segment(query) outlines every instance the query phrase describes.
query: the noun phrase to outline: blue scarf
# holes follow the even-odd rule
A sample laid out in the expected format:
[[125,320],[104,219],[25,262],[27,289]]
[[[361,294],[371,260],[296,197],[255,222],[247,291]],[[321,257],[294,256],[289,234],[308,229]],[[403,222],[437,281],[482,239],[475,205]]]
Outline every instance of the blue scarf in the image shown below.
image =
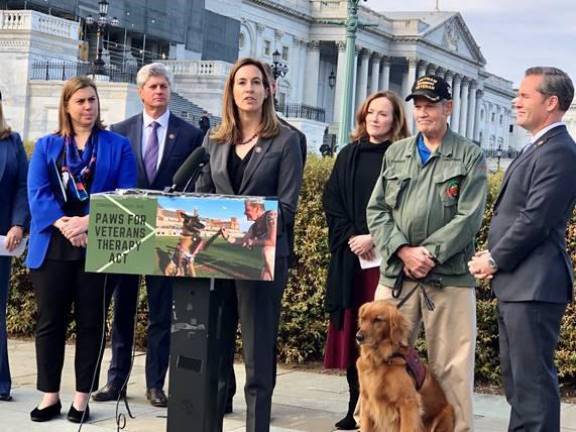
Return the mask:
[[88,190],[94,175],[96,161],[98,142],[98,131],[93,131],[86,143],[84,150],[80,152],[75,141],[74,137],[66,137],[64,141],[64,154],[61,171],[64,179],[68,177],[66,193],[69,200],[82,202],[87,200],[89,196]]

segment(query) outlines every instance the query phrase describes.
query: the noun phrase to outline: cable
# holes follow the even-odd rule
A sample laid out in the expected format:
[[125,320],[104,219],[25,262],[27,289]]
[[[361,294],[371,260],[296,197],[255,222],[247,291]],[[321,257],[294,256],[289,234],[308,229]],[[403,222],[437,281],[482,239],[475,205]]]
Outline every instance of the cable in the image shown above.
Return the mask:
[[[141,276],[138,277],[138,286],[136,298],[136,304],[133,328],[133,335],[131,360],[129,370],[127,376],[122,385],[116,402],[115,411],[115,416],[117,428],[117,432],[118,432],[126,427],[127,422],[125,414],[119,412],[119,408],[120,400],[124,400],[125,407],[129,417],[135,420],[135,417],[132,413],[127,400],[127,394],[126,390],[133,366],[135,357],[136,346],[135,339],[137,323],[137,318],[140,286],[142,281]],[[125,396],[122,396],[123,392]]]
[[[90,391],[88,397],[87,408],[93,392],[93,388],[97,378],[100,363],[101,363],[104,350],[105,343],[106,337],[106,318],[107,314],[106,299],[106,288],[107,284],[108,274],[105,274],[103,288],[103,296],[102,307],[103,311],[102,334],[100,344],[98,360],[94,371],[90,387]],[[87,410],[86,407],[83,412],[81,420],[78,428],[78,432],[81,432],[85,419]]]

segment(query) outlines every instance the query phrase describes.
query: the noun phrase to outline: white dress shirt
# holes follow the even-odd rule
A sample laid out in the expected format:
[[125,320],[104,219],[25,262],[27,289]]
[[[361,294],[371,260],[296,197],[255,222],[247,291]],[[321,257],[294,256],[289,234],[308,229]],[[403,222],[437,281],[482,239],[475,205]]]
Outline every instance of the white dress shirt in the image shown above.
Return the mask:
[[156,130],[158,141],[158,159],[156,167],[158,168],[162,159],[165,147],[165,143],[167,134],[170,111],[166,109],[166,112],[156,119],[152,118],[143,110],[143,116],[141,152],[142,156],[145,156],[146,149],[152,129],[151,123],[155,122],[159,124]]

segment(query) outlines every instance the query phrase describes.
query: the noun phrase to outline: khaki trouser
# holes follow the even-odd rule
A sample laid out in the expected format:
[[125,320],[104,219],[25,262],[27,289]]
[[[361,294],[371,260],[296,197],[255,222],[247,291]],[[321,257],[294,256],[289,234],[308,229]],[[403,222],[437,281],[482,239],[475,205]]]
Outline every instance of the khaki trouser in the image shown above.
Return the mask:
[[[476,333],[476,314],[475,289],[468,287],[436,287],[424,284],[426,292],[435,305],[434,311],[427,310],[420,288],[401,307],[402,313],[412,322],[413,330],[410,342],[413,344],[417,338],[421,323],[424,324],[429,366],[441,385],[456,413],[456,425],[455,432],[473,432],[473,408],[472,404],[474,381],[474,370]],[[392,300],[397,303],[415,286],[415,282],[404,282],[400,299],[393,299],[391,288],[379,284],[375,294],[375,300]]]

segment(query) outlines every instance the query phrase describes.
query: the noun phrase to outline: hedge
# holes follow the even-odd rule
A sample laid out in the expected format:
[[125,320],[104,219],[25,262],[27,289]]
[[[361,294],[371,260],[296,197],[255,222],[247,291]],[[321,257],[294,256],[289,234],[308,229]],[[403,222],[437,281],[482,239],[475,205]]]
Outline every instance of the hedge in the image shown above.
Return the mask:
[[[299,208],[296,216],[295,235],[295,249],[298,260],[297,265],[291,270],[288,284],[285,293],[278,342],[279,359],[286,363],[302,363],[322,360],[327,325],[327,318],[323,308],[326,275],[329,258],[327,239],[327,228],[321,206],[322,190],[332,168],[333,159],[310,156],[306,166]],[[487,285],[483,283],[477,290],[477,310],[478,334],[476,356],[476,380],[487,384],[498,384],[500,378],[495,301]],[[36,316],[33,292],[27,271],[23,268],[20,260],[14,260],[7,319],[8,332],[11,337],[33,337]],[[557,363],[562,384],[576,379],[576,308],[570,304],[562,322],[561,339],[557,352]],[[491,175],[488,202],[483,224],[477,238],[477,247],[484,248],[493,203],[502,177],[502,173]],[[141,290],[136,335],[137,344],[141,349],[146,343],[146,327],[147,311],[145,290]],[[573,216],[567,234],[567,243],[572,259],[576,261],[576,216]],[[70,337],[75,330],[70,326]]]

